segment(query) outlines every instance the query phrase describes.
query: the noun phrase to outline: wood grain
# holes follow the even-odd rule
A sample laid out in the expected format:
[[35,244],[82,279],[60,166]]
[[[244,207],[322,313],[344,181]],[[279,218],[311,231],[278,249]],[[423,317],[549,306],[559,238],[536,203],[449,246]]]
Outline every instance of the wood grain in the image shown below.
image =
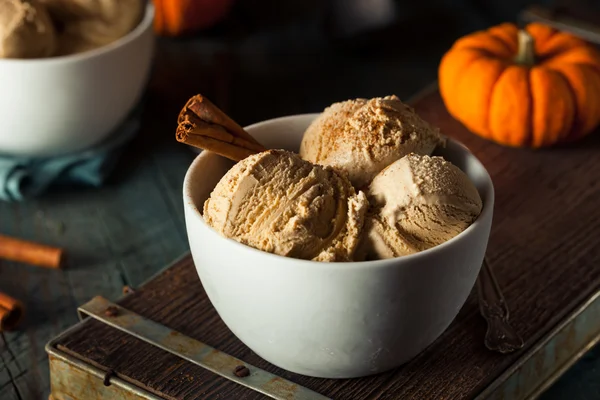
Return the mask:
[[[286,372],[262,360],[232,335],[215,312],[203,291],[190,259],[182,261],[124,300],[122,305],[138,313],[262,368],[336,399],[460,399],[473,397],[492,381],[584,299],[600,288],[600,236],[600,210],[592,199],[600,198],[600,157],[600,134],[573,145],[558,149],[535,151],[502,147],[474,136],[447,114],[436,91],[418,100],[414,107],[423,117],[441,128],[443,132],[463,142],[479,157],[491,174],[496,190],[496,208],[488,255],[509,305],[514,325],[526,342],[523,351],[509,355],[502,355],[485,350],[483,343],[485,324],[478,312],[475,296],[471,296],[453,323],[439,340],[409,363],[393,371],[367,378],[350,380],[327,380],[310,378]],[[60,346],[105,368],[115,370],[122,377],[171,399],[240,398],[261,398],[256,394],[241,388],[194,365],[94,321],[89,321],[80,330],[62,341]]]

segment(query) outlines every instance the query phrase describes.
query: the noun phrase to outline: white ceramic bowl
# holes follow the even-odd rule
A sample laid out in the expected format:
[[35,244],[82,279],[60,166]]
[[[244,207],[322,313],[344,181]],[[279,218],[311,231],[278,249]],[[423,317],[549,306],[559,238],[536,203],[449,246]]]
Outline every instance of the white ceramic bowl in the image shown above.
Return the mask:
[[[482,214],[469,228],[451,240],[436,247],[413,255],[387,260],[345,263],[321,263],[282,257],[257,250],[221,236],[204,222],[201,213],[203,203],[219,180],[232,164],[211,152],[202,152],[190,166],[184,181],[185,216],[190,247],[199,276],[208,296],[222,319],[238,338],[264,359],[284,369],[305,375],[327,378],[347,378],[364,376],[384,371],[403,364],[435,341],[454,319],[472,289],[484,257],[492,221],[494,194],[492,182],[485,168],[466,148],[451,140],[447,148],[437,152],[466,172],[478,189],[484,204]],[[310,114],[279,118],[259,123],[246,128],[265,146],[297,151],[304,131],[317,114]]]
[[109,45],[83,53],[59,57],[36,59],[0,59],[0,142],[0,154],[39,157],[53,156],[77,151],[98,143],[122,122],[138,101],[147,82],[152,59],[154,39],[152,25],[154,14],[154,6],[148,5],[142,21],[132,32]]

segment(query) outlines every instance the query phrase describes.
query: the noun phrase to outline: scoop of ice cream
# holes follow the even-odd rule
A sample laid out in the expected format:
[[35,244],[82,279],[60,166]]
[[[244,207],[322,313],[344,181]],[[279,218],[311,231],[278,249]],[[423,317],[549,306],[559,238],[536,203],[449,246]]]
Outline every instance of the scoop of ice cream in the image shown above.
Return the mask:
[[46,9],[35,0],[0,0],[0,58],[38,58],[51,56],[55,52],[56,46],[56,33]]
[[204,205],[204,220],[223,236],[264,251],[290,257],[320,261],[351,261],[360,239],[368,203],[364,192],[356,193],[350,182],[331,168],[313,164],[302,159],[296,154],[281,150],[269,150],[249,157],[239,162],[223,176]]
[[59,54],[71,54],[88,50],[106,45],[126,35],[138,25],[142,17],[145,2],[141,0],[40,0],[46,5],[53,19],[61,25],[62,29],[59,38]]
[[372,208],[367,219],[365,228],[366,234],[360,250],[370,259],[391,258],[418,252],[438,245],[456,236],[468,227],[479,215],[482,209],[482,202],[477,190],[466,174],[454,165],[440,157],[421,156],[413,153],[406,156],[390,165],[374,178],[368,190],[368,198]]
[[403,103],[395,95],[382,98],[349,100],[331,105],[309,126],[304,135],[299,154],[305,159],[314,163],[332,166],[346,172],[354,185],[360,188],[369,183],[376,174],[393,162],[412,152],[429,156],[437,145],[444,142],[438,131],[417,115],[412,108]]

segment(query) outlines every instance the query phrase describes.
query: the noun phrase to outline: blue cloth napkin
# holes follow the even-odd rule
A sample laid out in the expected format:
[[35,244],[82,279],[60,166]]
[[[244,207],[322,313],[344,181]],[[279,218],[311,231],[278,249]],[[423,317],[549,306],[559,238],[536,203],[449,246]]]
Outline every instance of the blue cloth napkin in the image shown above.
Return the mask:
[[56,157],[44,158],[37,158],[19,157],[0,154],[0,200],[12,202],[21,201],[37,196],[53,185],[58,184],[71,184],[98,187],[102,185],[112,171],[125,144],[133,138],[140,128],[141,106],[138,106],[118,128],[104,141],[95,146],[76,153]]

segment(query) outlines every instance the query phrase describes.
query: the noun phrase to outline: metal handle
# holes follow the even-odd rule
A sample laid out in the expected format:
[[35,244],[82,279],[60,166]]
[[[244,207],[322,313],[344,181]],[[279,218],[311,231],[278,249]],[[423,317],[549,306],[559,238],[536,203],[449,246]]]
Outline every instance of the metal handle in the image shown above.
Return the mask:
[[523,347],[524,341],[509,323],[509,311],[506,302],[495,277],[487,261],[484,258],[482,268],[477,279],[477,288],[479,299],[479,305],[481,313],[488,323],[488,327],[485,338],[485,346],[492,351],[497,351],[504,354],[513,352]]
[[205,344],[143,317],[98,296],[82,306],[78,308],[79,318],[83,319],[88,316],[144,341],[206,369],[225,378],[277,400],[329,400],[328,398],[305,387],[299,385],[251,365]]

